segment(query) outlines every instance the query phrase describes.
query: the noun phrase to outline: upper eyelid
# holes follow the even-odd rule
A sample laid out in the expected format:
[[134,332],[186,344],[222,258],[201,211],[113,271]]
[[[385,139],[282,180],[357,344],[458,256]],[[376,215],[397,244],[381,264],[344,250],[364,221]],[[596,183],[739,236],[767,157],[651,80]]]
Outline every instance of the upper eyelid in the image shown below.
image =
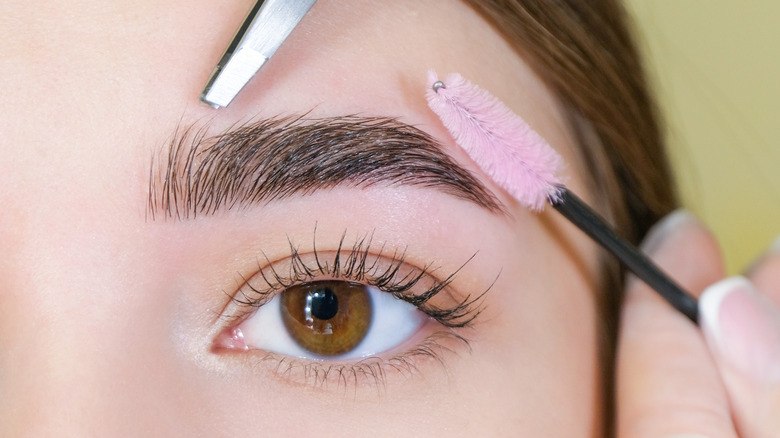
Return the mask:
[[[307,267],[295,274],[290,267],[291,275],[286,276],[274,271],[272,280],[263,270],[263,266],[270,267],[273,271],[275,265],[287,262],[292,266],[299,265],[299,269],[305,265],[297,246],[288,238],[289,249],[292,255],[272,262],[266,257],[264,263],[258,267],[257,272],[248,278],[242,276],[243,284],[232,296],[220,314],[225,314],[232,304],[244,307],[240,314],[228,316],[231,321],[243,318],[251,314],[254,307],[261,306],[275,296],[278,292],[301,282],[332,278],[348,281],[362,281],[387,293],[391,293],[426,312],[425,305],[442,291],[447,291],[458,273],[475,257],[475,253],[456,270],[442,279],[433,273],[438,269],[429,264],[421,268],[406,262],[406,252],[393,251],[391,258],[381,254],[386,245],[380,244],[381,251],[372,250],[373,232],[357,239],[349,250],[344,251],[344,244],[347,233],[343,233],[336,251],[322,251],[317,249],[315,227],[315,237],[312,244],[312,254],[317,267]],[[451,327],[463,327],[468,325],[481,313],[482,299],[493,284],[475,297],[470,295],[454,298],[452,307],[436,309],[441,318],[451,322]],[[425,292],[413,294],[403,294],[413,289],[421,289],[417,285],[422,278],[430,278],[429,286],[422,286]],[[250,282],[260,274],[267,287],[260,289],[253,287]],[[329,264],[319,259],[321,252],[334,253],[333,263]],[[348,266],[347,271],[342,271],[343,263],[337,262],[346,251],[350,254],[346,258]],[[244,288],[248,288],[258,296],[254,300],[246,295]],[[395,278],[402,266],[408,269],[399,280]],[[364,261],[373,256],[373,260],[367,268]],[[386,264],[383,268],[378,266],[383,258]],[[237,294],[242,294],[245,300],[237,299]],[[357,276],[353,276],[355,267],[358,267]],[[304,277],[293,278],[302,273]]]
[[346,116],[321,119],[307,119],[296,117],[264,119],[234,128],[216,136],[206,135],[207,127],[198,129],[193,126],[177,130],[163,160],[154,161],[150,170],[149,193],[147,214],[152,220],[158,215],[183,219],[214,213],[219,210],[265,203],[297,193],[311,193],[321,188],[347,183],[363,186],[384,182],[432,188],[476,204],[492,213],[502,212],[503,208],[494,195],[478,180],[441,150],[440,145],[425,132],[391,118]]
[[[398,252],[394,252],[392,256],[388,257],[381,252],[373,253],[368,246],[365,252],[359,251],[366,256],[356,256],[356,251],[350,250],[346,260],[347,269],[343,270],[344,263],[343,258],[344,251],[340,248],[333,250],[318,250],[315,245],[310,252],[314,259],[315,267],[310,266],[302,259],[310,253],[301,253],[298,248],[291,245],[290,249],[293,254],[278,260],[272,260],[264,256],[265,262],[258,266],[256,274],[249,278],[242,277],[243,285],[260,295],[271,295],[275,292],[288,288],[303,280],[310,281],[317,279],[340,279],[348,281],[368,281],[372,284],[381,278],[382,280],[392,278],[402,265],[406,264],[405,252],[399,257]],[[402,279],[410,279],[410,272],[416,272],[411,279],[418,279],[430,274],[433,269],[428,266],[421,268],[411,264],[410,270]],[[250,281],[259,274],[266,287],[261,290],[253,286]],[[289,264],[290,275],[280,274],[276,267],[280,264]],[[321,261],[323,253],[334,253],[334,263]],[[377,271],[381,259],[388,259],[384,269]],[[363,263],[369,258],[374,259],[369,263]],[[434,277],[434,281],[438,283],[443,281]]]
[[[259,305],[273,297],[274,293],[284,289],[289,284],[294,283],[295,278],[290,278],[275,284],[268,280],[270,275],[264,272],[263,267],[268,267],[273,271],[276,265],[288,262],[300,255],[299,247],[288,235],[287,244],[289,255],[279,258],[272,259],[264,252],[260,250],[261,256],[256,263],[256,267],[249,274],[237,273],[239,280],[237,289],[232,293],[224,292],[230,298],[220,310],[215,321],[223,319],[226,312],[232,304],[239,303],[247,307],[251,306],[250,302],[255,301]],[[317,245],[317,224],[315,223],[312,241],[312,248],[311,252],[316,266],[321,275],[327,275],[323,268],[328,264],[319,258],[323,252],[330,253],[342,252],[344,243],[347,235],[347,230],[344,230],[335,249],[322,251]],[[356,242],[352,245],[352,249],[367,243],[365,250],[366,254],[370,254],[371,244],[373,240],[373,232],[366,234],[360,238],[356,238]],[[247,297],[244,303],[236,300],[236,294],[244,294],[245,287],[251,289],[258,297],[267,296],[264,300],[253,300]],[[249,282],[259,274],[268,287],[263,291],[253,287]],[[378,252],[374,254],[375,258],[381,256],[386,246],[383,242]],[[274,273],[273,277],[277,280],[286,277]],[[238,317],[246,316],[252,310],[248,310]],[[396,258],[399,251],[395,250],[392,259]],[[237,318],[231,315],[229,319],[233,320]],[[418,269],[425,269],[414,266]],[[313,269],[308,270],[313,273]]]

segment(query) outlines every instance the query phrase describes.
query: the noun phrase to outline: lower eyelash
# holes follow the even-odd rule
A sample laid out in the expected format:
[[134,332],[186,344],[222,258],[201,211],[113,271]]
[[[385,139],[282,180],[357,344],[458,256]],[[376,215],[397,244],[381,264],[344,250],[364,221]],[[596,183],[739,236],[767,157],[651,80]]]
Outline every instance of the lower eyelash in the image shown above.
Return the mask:
[[[406,253],[395,252],[389,257],[383,256],[384,244],[376,252],[373,248],[373,232],[357,239],[350,250],[344,250],[346,230],[342,235],[337,249],[329,263],[318,251],[316,245],[316,226],[315,228],[312,254],[314,261],[312,266],[305,262],[292,240],[288,240],[290,251],[288,273],[280,273],[269,259],[265,257],[267,268],[259,267],[256,276],[263,285],[254,287],[246,278],[244,282],[250,291],[243,290],[231,298],[235,303],[244,307],[255,308],[263,305],[276,293],[292,286],[325,277],[365,283],[411,304],[444,326],[451,328],[469,327],[482,310],[481,301],[490,287],[473,299],[470,295],[448,307],[442,308],[429,303],[432,299],[451,284],[460,270],[474,258],[474,254],[454,272],[440,280],[431,275],[436,269],[428,265],[421,269],[416,267],[402,275],[401,270],[405,265]],[[433,283],[422,293],[411,292],[423,280],[431,277]]]
[[268,352],[262,352],[258,365],[269,362],[272,370],[277,376],[292,385],[302,385],[311,388],[333,390],[332,385],[336,384],[336,389],[343,389],[345,392],[351,388],[362,388],[366,385],[376,388],[379,393],[386,388],[386,380],[388,373],[395,373],[408,378],[422,374],[418,369],[421,359],[430,359],[447,369],[446,356],[457,355],[456,349],[448,344],[462,343],[470,354],[471,350],[468,340],[450,330],[442,330],[429,335],[414,348],[387,359],[375,355],[357,362],[344,364],[306,360]]

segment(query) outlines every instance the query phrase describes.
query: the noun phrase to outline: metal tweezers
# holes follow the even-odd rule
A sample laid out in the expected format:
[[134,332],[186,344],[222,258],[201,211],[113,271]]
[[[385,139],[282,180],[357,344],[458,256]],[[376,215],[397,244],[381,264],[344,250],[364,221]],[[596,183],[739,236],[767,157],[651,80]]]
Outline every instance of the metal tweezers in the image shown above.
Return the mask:
[[264,64],[275,52],[317,0],[259,0],[252,9],[212,73],[199,98],[203,102],[215,108],[226,107]]

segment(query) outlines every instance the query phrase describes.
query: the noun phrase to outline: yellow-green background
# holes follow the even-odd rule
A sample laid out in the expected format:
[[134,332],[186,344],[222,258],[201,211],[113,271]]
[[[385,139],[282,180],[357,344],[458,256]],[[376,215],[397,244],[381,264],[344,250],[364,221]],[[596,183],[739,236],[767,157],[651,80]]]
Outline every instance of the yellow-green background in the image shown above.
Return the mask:
[[725,1],[683,0],[628,0],[629,11],[634,15],[640,40],[667,125],[670,150],[686,208],[692,211],[714,230],[725,252],[729,270],[733,273],[740,271],[771,244],[780,234],[780,1],[760,0]]

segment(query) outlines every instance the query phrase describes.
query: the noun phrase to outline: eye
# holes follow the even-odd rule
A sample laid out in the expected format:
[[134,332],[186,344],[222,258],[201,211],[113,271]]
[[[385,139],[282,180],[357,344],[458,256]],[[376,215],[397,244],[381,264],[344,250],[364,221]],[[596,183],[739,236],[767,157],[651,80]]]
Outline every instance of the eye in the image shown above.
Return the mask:
[[455,280],[457,274],[474,256],[454,268],[446,269],[429,263],[411,262],[406,251],[383,243],[374,243],[373,233],[357,237],[352,246],[346,243],[346,230],[334,246],[333,239],[323,245],[318,242],[316,238],[304,248],[289,239],[289,256],[276,258],[262,257],[252,276],[239,274],[242,284],[222,313],[222,321],[227,321],[212,342],[212,353],[227,355],[273,373],[283,381],[319,387],[329,384],[384,387],[385,379],[393,375],[413,375],[437,364],[442,365],[450,354],[470,350],[469,342],[462,334],[481,312],[481,299],[491,286],[473,295]]
[[300,358],[320,360],[351,359],[373,356],[392,349],[403,343],[415,334],[429,318],[414,306],[374,287],[359,283],[340,280],[323,280],[303,283],[285,289],[263,305],[254,314],[229,331],[232,348],[258,349]]

